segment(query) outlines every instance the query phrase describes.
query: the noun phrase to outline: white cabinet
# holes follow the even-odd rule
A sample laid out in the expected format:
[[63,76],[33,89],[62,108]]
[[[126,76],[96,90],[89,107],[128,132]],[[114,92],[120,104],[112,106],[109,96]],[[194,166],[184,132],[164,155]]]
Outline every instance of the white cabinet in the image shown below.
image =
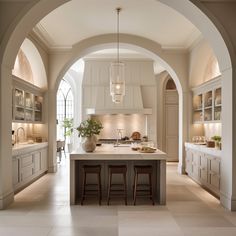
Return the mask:
[[186,171],[189,176],[197,182],[202,185],[208,189],[216,195],[219,196],[220,190],[220,157],[218,157],[211,155],[205,153],[201,151],[194,150],[190,148],[186,148]]
[[207,82],[199,86],[200,87],[193,88],[193,123],[199,123],[220,122],[221,120],[221,103],[222,97],[221,92],[222,94],[221,87],[221,78],[219,77],[215,79]]
[[47,148],[41,148],[43,149],[36,150],[22,155],[14,156],[13,159],[13,183],[14,191],[17,192],[27,186],[46,172],[48,168],[47,161]]

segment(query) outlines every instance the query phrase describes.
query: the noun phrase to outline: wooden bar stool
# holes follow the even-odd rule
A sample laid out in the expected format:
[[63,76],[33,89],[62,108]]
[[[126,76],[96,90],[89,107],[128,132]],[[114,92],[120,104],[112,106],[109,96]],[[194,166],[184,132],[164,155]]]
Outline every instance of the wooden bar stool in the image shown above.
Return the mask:
[[[127,166],[125,165],[109,165],[108,168],[108,190],[107,205],[109,205],[111,195],[112,196],[123,196],[125,201],[125,205],[127,205],[127,180],[126,182]],[[112,184],[112,178],[113,174],[119,174],[123,175],[123,183],[121,184]],[[122,188],[116,188],[118,187],[124,187]],[[124,193],[121,193],[122,192]]]
[[[99,200],[99,205],[101,205],[102,192],[101,191],[101,165],[84,165],[83,168],[83,179],[82,188],[81,201],[81,205],[83,205],[83,201],[84,201],[86,196],[93,196],[97,195]],[[88,174],[93,175],[97,175],[97,183],[93,184],[89,183],[87,183],[87,176]],[[92,189],[88,187],[97,187],[94,189]]]
[[[136,200],[137,196],[149,196],[152,201],[153,206],[154,205],[153,190],[153,186],[152,182],[153,178],[153,168],[151,165],[143,166],[135,165],[134,168],[134,177],[133,196],[133,200],[134,200],[133,204],[136,205]],[[144,184],[138,183],[138,179],[139,175],[148,175],[149,179],[149,183],[148,184]]]

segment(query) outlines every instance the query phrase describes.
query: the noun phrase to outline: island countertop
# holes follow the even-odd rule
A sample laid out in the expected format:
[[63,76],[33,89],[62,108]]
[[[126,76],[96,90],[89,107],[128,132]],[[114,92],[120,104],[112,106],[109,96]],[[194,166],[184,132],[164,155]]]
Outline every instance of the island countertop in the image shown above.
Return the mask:
[[154,153],[142,153],[138,151],[134,151],[132,150],[130,145],[124,146],[126,145],[121,145],[117,147],[113,147],[115,146],[111,144],[104,144],[101,146],[96,147],[95,151],[90,153],[85,152],[81,147],[77,149],[70,154],[70,160],[166,160],[166,153],[162,152],[162,151],[157,149]]

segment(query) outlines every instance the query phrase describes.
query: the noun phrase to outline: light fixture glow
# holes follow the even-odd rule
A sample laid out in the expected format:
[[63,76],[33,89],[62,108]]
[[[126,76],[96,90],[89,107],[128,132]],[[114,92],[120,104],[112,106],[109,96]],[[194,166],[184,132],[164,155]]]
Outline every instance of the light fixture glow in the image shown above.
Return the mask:
[[110,94],[112,97],[112,101],[115,103],[120,103],[123,101],[123,97],[125,94],[125,85],[124,74],[125,76],[124,70],[125,68],[124,63],[120,62],[119,55],[119,14],[121,10],[121,8],[118,8],[116,9],[117,13],[117,61],[112,63],[111,62],[110,71]]

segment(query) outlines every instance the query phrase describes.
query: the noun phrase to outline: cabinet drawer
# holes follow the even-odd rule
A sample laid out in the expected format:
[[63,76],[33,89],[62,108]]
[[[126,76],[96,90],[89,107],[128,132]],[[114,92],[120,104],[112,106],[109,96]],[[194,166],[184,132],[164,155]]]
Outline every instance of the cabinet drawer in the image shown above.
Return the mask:
[[21,166],[22,168],[25,167],[32,165],[33,161],[33,155],[31,154],[23,156],[22,155],[21,162]]
[[23,181],[32,176],[33,174],[33,164],[28,166],[27,166],[21,169],[21,181]]

